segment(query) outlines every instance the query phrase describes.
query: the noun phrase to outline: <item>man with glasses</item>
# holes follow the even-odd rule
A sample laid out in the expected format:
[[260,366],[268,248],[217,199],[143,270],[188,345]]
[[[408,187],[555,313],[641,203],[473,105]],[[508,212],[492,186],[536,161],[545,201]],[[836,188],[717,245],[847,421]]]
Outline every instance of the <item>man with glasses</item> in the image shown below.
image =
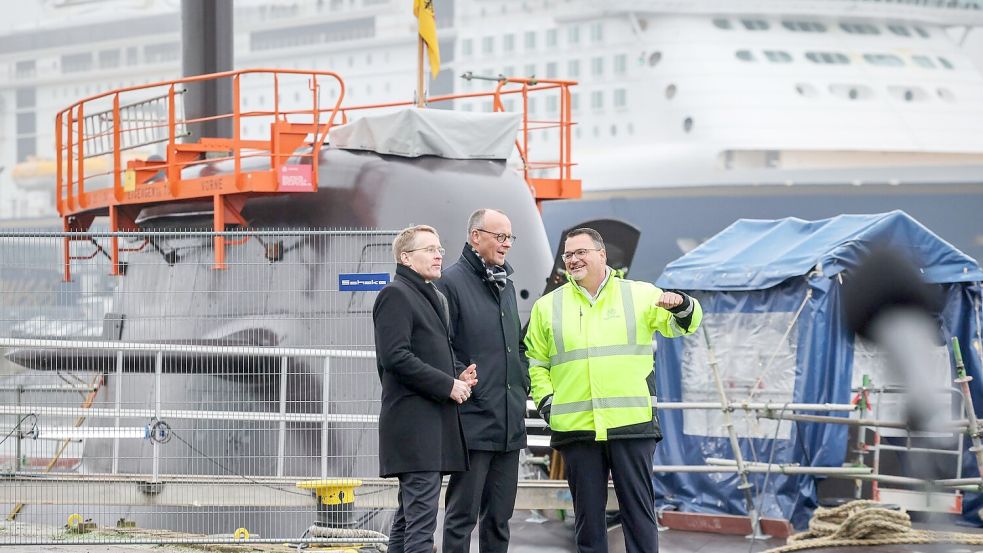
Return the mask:
[[606,253],[601,235],[591,228],[579,228],[567,233],[562,256],[569,282],[539,299],[534,305],[525,340],[533,398],[551,429],[551,444],[563,457],[574,504],[576,541],[578,553],[606,553],[607,545],[605,512],[608,479],[611,474],[620,507],[627,553],[658,552],[658,540],[652,481],[652,459],[661,434],[655,408],[656,390],[652,343],[654,331],[671,338],[693,333],[702,320],[702,310],[697,300],[681,292],[664,291],[649,283],[626,280],[606,265]]
[[524,422],[528,389],[528,373],[524,356],[520,353],[521,330],[514,287],[508,277],[513,271],[505,259],[515,240],[509,218],[502,212],[491,209],[479,209],[470,216],[467,228],[468,238],[458,261],[444,272],[438,286],[448,299],[453,347],[459,362],[477,365],[482,376],[470,401],[460,407],[469,449],[470,471],[451,475],[445,499],[446,511],[443,535],[443,553],[469,553],[472,529],[479,520],[479,549],[481,553],[506,553],[510,541],[509,523],[515,504],[520,450],[527,445]]
[[389,551],[396,553],[432,553],[442,475],[468,471],[468,455],[458,405],[467,402],[477,381],[475,365],[465,368],[456,361],[450,342],[446,299],[432,283],[441,277],[443,251],[438,235],[432,227],[420,225],[402,230],[392,243],[397,275],[377,296],[373,309],[377,363],[382,389],[379,423],[379,446],[380,476],[399,478],[398,504],[389,538]]

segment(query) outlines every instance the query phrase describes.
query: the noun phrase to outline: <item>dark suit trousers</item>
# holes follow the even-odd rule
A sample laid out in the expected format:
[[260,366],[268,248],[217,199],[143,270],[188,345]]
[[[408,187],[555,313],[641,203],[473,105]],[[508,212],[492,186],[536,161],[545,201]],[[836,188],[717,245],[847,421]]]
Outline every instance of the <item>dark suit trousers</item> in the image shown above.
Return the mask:
[[469,553],[472,531],[480,515],[479,536],[479,553],[507,553],[510,538],[509,521],[513,513],[516,498],[519,456],[519,450],[507,452],[497,452],[470,450],[470,471],[451,475],[445,498],[446,509],[443,536],[443,553]]
[[399,482],[398,507],[394,517],[389,538],[389,553],[432,553],[441,485],[441,476],[439,472],[411,472],[398,475]]
[[575,511],[575,532],[578,553],[608,553],[605,513],[608,477],[611,473],[620,508],[627,553],[650,553],[659,551],[652,478],[652,466],[656,443],[655,438],[610,440],[603,442],[576,442],[558,447],[565,463]]

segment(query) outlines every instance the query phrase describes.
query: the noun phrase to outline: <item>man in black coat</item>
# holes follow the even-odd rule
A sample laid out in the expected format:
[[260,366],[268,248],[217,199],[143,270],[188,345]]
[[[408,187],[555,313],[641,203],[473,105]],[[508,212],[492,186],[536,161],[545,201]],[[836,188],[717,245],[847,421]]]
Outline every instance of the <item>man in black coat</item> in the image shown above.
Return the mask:
[[458,362],[476,364],[481,370],[481,382],[474,387],[472,399],[460,407],[469,449],[470,471],[452,475],[447,489],[443,541],[443,553],[469,553],[471,532],[480,516],[479,547],[480,553],[506,553],[509,542],[509,523],[515,504],[520,450],[526,446],[525,417],[529,378],[525,357],[520,352],[521,332],[514,287],[508,276],[513,270],[504,260],[515,239],[508,216],[498,210],[482,209],[472,214],[468,223],[468,241],[458,262],[446,270],[437,285],[448,299],[453,346]]
[[398,506],[390,532],[389,551],[393,553],[432,553],[442,475],[468,471],[468,452],[458,406],[468,400],[477,381],[475,365],[460,372],[450,342],[448,327],[447,299],[432,284],[440,277],[443,252],[437,233],[432,227],[421,225],[405,229],[394,239],[393,252],[397,265],[395,279],[379,293],[373,308],[377,362],[382,388],[379,434],[380,476],[399,478]]

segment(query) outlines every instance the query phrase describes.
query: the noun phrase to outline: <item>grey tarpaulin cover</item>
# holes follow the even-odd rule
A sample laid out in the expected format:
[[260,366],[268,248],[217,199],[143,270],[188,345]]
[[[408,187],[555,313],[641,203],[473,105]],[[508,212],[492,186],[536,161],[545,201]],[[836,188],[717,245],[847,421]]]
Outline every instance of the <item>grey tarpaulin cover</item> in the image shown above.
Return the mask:
[[344,149],[367,150],[379,153],[411,157],[429,155],[452,159],[507,159],[513,150],[520,119],[518,113],[476,113],[434,109],[409,108],[389,114],[368,116],[330,130],[328,142],[334,147]]

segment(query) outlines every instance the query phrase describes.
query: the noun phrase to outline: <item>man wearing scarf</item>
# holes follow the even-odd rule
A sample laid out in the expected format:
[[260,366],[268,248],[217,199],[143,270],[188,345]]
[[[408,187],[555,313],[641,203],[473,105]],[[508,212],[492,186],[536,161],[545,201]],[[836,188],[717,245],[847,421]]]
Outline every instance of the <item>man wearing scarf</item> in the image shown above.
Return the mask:
[[468,220],[468,240],[458,261],[444,271],[437,285],[447,298],[453,347],[457,361],[463,365],[476,365],[481,375],[470,400],[461,406],[461,415],[469,450],[470,471],[452,474],[445,497],[446,512],[443,535],[443,553],[469,553],[472,529],[478,523],[479,553],[506,553],[509,541],[509,523],[515,504],[520,450],[527,446],[524,422],[529,385],[529,378],[525,356],[520,354],[521,330],[514,287],[508,278],[513,269],[504,259],[515,240],[509,218],[497,209],[479,209]]

